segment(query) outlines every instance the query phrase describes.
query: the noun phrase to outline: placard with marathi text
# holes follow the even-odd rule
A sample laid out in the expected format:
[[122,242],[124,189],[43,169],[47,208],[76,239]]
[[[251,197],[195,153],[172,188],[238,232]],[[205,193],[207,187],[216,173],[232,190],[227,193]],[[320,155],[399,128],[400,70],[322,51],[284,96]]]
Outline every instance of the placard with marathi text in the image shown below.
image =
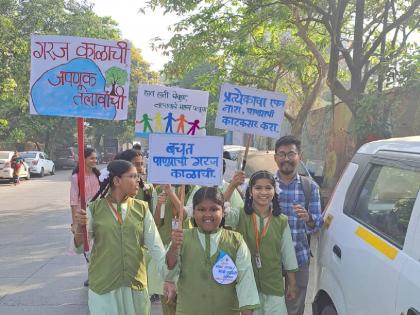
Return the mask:
[[138,137],[147,137],[149,133],[184,134],[192,136],[199,135],[206,135],[206,128],[205,130],[209,93],[204,91],[185,89],[177,87],[169,87],[157,85],[145,85],[141,84],[138,89],[135,134]]
[[36,115],[60,116],[103,119],[108,120],[127,120],[131,55],[129,42],[65,36],[45,35],[31,35],[31,65],[30,88],[30,113]]
[[225,82],[221,87],[219,103],[215,126],[216,128],[229,130],[275,138],[280,137],[281,125],[284,115],[284,110],[287,97],[280,93],[262,90],[246,87],[236,86]]
[[207,186],[221,185],[222,181],[223,161],[223,137],[207,136],[169,135],[165,134],[151,133],[149,137],[148,181],[149,182],[159,184],[193,184]]

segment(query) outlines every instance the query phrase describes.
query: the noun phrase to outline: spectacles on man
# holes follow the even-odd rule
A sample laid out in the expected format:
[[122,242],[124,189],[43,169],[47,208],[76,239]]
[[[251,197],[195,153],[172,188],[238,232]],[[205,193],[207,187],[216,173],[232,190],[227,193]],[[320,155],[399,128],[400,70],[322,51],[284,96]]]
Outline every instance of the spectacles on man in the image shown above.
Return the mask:
[[275,156],[282,160],[283,160],[287,157],[290,160],[294,159],[298,154],[297,152],[292,151],[286,152],[288,153],[281,151],[277,153],[276,152]]

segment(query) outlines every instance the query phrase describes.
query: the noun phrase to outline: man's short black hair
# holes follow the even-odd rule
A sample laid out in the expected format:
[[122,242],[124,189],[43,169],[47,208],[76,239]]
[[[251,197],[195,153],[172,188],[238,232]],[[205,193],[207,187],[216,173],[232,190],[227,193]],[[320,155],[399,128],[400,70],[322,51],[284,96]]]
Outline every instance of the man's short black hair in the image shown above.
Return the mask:
[[137,150],[141,150],[141,144],[139,143],[137,143],[133,145],[132,149]]
[[278,139],[275,144],[275,151],[277,154],[277,149],[281,146],[294,144],[299,152],[300,152],[301,146],[301,141],[295,137],[291,135],[287,135]]

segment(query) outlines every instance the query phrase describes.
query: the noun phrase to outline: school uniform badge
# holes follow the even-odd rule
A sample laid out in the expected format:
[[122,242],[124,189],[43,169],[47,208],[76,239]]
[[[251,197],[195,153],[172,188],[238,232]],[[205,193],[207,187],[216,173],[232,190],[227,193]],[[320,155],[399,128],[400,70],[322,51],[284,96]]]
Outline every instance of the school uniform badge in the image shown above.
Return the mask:
[[236,266],[231,257],[225,252],[221,250],[214,265],[212,269],[213,277],[216,282],[220,284],[231,284],[236,280],[238,275],[238,271]]

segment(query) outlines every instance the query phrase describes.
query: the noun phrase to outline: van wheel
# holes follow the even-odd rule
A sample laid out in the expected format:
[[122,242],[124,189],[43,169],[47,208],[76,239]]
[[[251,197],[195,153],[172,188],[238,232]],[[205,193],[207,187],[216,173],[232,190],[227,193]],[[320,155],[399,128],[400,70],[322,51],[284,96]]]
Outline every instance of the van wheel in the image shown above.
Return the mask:
[[41,176],[39,177],[43,177],[44,175],[44,168],[41,168],[41,171],[39,175]]
[[319,314],[322,315],[338,315],[336,310],[333,304],[327,304],[321,309]]

